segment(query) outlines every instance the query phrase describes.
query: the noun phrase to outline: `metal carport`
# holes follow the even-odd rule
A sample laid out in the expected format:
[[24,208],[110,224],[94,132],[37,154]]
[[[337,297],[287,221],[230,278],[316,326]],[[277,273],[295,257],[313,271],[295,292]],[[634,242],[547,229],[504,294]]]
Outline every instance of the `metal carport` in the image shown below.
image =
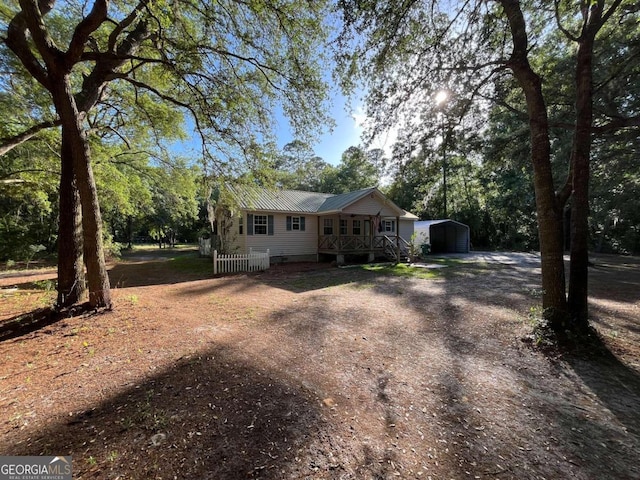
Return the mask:
[[417,235],[417,239],[418,243],[430,243],[432,253],[468,253],[470,249],[470,231],[469,226],[453,220],[447,219],[438,220],[418,221],[414,223],[414,230]]

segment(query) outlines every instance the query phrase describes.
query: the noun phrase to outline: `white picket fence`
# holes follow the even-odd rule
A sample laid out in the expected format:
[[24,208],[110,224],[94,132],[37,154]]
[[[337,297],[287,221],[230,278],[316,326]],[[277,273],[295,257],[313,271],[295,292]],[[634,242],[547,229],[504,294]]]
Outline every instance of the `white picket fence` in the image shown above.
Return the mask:
[[219,255],[216,249],[213,252],[213,257],[214,275],[221,273],[253,272],[258,271],[262,271],[268,269],[270,265],[270,260],[269,249],[265,252],[254,252],[250,249],[249,254],[239,254]]

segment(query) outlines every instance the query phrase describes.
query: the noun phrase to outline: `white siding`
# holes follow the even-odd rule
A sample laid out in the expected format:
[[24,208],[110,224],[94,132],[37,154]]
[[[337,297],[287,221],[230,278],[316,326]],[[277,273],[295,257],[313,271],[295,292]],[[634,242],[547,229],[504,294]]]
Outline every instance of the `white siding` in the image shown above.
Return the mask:
[[422,226],[420,227],[416,227],[414,231],[416,232],[416,244],[430,243],[429,227],[426,227]]
[[232,228],[231,237],[231,242],[232,246],[229,250],[234,253],[246,253],[245,244],[247,219],[246,214],[243,214],[243,232],[241,235],[239,232],[239,218],[234,219],[234,224]]
[[411,242],[411,238],[414,232],[414,220],[406,220],[400,219],[400,226],[399,233],[402,238],[408,242]]
[[250,212],[259,215],[273,215],[274,219],[274,235],[247,235],[247,214],[245,214],[245,221],[243,238],[245,251],[251,248],[257,251],[265,251],[269,248],[271,256],[280,256],[285,257],[303,255],[313,255],[317,254],[317,241],[318,237],[317,224],[317,216],[310,214],[292,214],[291,216],[305,217],[305,231],[294,230],[286,231],[286,220],[287,214],[281,214],[275,213],[271,214],[260,212]]

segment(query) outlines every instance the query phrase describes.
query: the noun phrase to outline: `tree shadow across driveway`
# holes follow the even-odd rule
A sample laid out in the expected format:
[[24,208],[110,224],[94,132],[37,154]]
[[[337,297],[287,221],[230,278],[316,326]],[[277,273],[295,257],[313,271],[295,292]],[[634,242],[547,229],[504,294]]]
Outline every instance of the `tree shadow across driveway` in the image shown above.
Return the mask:
[[109,269],[109,277],[112,288],[121,288],[142,286],[171,284],[213,278],[213,265],[210,257],[200,257],[197,250],[184,250],[158,249],[141,252],[132,252],[123,254],[122,259]]
[[69,318],[82,315],[94,310],[86,303],[77,305],[59,310],[52,307],[44,307],[22,314],[9,318],[0,322],[0,342],[9,340],[27,335],[55,324]]
[[70,417],[60,416],[53,426],[43,430],[14,432],[15,437],[7,440],[13,444],[1,446],[3,453],[14,455],[73,455],[74,478],[188,478],[230,480],[242,478],[297,478],[303,475],[297,469],[309,468],[295,462],[296,453],[317,434],[322,422],[317,400],[310,394],[266,371],[239,359],[230,348],[216,347],[193,356],[180,359],[173,367],[125,389],[118,395],[82,412],[70,412]]
[[564,359],[565,363],[569,366],[608,409],[625,430],[634,437],[640,447],[640,378],[640,373],[621,362],[608,348],[603,342],[593,348],[595,353],[590,356],[567,355]]

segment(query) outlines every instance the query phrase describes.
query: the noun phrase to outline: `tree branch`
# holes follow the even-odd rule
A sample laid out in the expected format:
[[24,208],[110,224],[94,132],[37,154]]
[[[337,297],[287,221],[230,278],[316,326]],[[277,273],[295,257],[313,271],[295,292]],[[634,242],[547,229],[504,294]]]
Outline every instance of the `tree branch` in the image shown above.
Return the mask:
[[84,79],[81,92],[77,96],[78,107],[80,111],[86,112],[92,108],[99,100],[106,82],[112,79],[120,77],[114,75],[116,70],[125,63],[129,56],[134,54],[142,43],[148,36],[148,27],[146,21],[140,21],[132,31],[131,30],[116,49],[115,53],[106,53],[97,57],[95,66],[91,73]]
[[144,0],[139,3],[127,17],[117,24],[113,31],[110,34],[108,40],[108,52],[115,52],[115,48],[117,41],[118,36],[128,27],[135,21],[139,14],[147,5],[147,0]]
[[562,23],[560,17],[559,10],[560,0],[554,0],[554,13],[557,27],[567,38],[574,42],[578,42],[578,38],[562,26]]
[[96,0],[90,13],[79,23],[74,32],[65,56],[66,69],[70,70],[80,58],[90,35],[99,28],[102,23],[107,19],[107,13],[109,0]]
[[21,9],[25,16],[25,23],[37,49],[49,71],[55,71],[66,65],[62,60],[63,53],[55,44],[46,27],[43,18],[52,10],[55,0],[39,0],[36,5],[36,0],[20,0]]
[[18,58],[29,73],[42,85],[49,90],[50,82],[46,71],[32,52],[29,45],[27,30],[28,30],[24,12],[19,11],[9,23],[7,31],[7,36],[4,41],[7,46]]
[[624,118],[624,117],[615,118],[609,122],[605,124],[597,126],[592,126],[592,132],[597,133],[605,133],[613,131],[624,128],[635,127],[640,126],[640,115],[636,115],[638,116],[628,117]]
[[2,156],[14,148],[25,142],[43,130],[57,126],[61,124],[60,120],[53,121],[42,122],[12,137],[3,138],[0,142],[0,156]]
[[10,177],[24,173],[47,173],[53,175],[59,176],[61,172],[52,170],[44,169],[23,169],[21,170],[13,171],[0,176],[0,182],[9,183],[14,183],[23,182],[26,180],[18,180],[18,179],[11,181]]

